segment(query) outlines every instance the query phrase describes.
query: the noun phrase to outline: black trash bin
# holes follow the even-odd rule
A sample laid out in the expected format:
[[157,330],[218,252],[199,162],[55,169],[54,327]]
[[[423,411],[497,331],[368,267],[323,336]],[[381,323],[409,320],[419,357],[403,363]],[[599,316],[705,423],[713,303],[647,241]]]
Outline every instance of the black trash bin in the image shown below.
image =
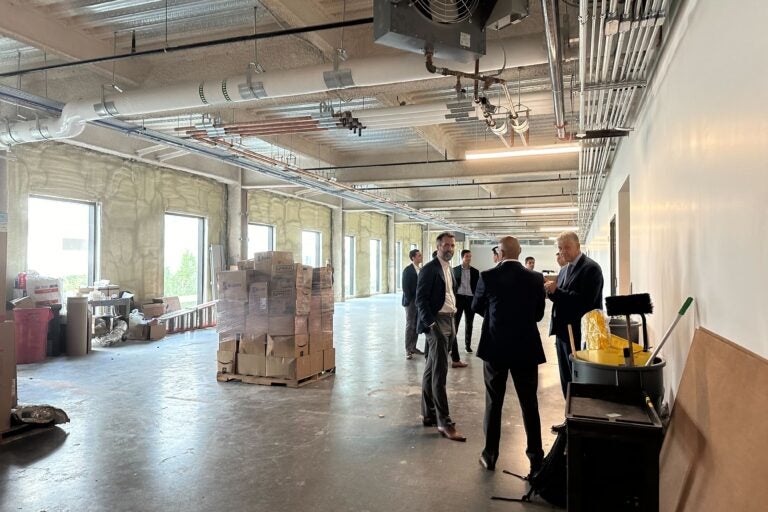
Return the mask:
[[625,339],[629,339],[634,343],[641,344],[640,335],[640,331],[641,323],[631,319],[630,328],[630,333],[631,339],[627,335],[627,329],[626,320],[622,317],[614,317],[610,319],[609,328],[611,334],[621,337]]
[[568,506],[569,512],[593,512],[597,511],[624,512],[659,512],[659,455],[663,439],[662,424],[650,402],[642,392],[609,386],[569,383],[566,411],[567,437]]
[[61,317],[60,313],[62,308],[62,304],[52,304],[50,307],[53,314],[52,318],[49,322],[46,355],[49,356],[59,356],[63,353],[62,346],[62,340]]

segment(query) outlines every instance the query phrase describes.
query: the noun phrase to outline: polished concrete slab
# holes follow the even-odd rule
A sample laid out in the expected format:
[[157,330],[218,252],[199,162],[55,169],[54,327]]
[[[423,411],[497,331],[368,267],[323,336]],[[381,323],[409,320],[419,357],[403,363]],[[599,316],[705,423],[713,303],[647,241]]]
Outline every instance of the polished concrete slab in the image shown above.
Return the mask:
[[[0,510],[7,511],[300,511],[313,509],[339,511],[510,511],[548,508],[489,500],[492,495],[518,497],[526,491],[525,483],[502,473],[501,468],[524,474],[527,470],[522,422],[511,381],[508,386],[500,459],[496,472],[487,472],[476,462],[483,446],[482,422],[484,395],[481,360],[467,354],[468,368],[449,371],[448,388],[452,415],[469,442],[460,444],[441,438],[434,428],[421,427],[419,411],[423,358],[404,359],[404,312],[397,295],[383,295],[337,304],[335,323],[338,373],[335,377],[300,389],[216,382],[215,377],[216,332],[206,331],[171,336],[159,342],[137,343],[96,351],[81,358],[52,358],[41,364],[19,366],[19,398],[25,403],[47,403],[65,409],[73,421],[59,429],[0,448]],[[540,404],[545,452],[554,440],[547,427],[563,420],[563,408],[552,338],[544,339],[548,363],[540,367]],[[479,338],[480,320],[475,321],[475,344]],[[545,334],[548,318],[539,325]]]

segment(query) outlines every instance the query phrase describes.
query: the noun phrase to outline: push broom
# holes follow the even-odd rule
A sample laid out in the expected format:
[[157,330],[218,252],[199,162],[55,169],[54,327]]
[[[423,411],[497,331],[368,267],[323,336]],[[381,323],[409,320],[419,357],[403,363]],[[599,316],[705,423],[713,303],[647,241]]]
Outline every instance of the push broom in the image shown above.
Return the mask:
[[660,342],[656,347],[651,354],[649,359],[645,364],[645,366],[650,366],[655,358],[658,354],[670,336],[673,330],[676,326],[680,320],[685,314],[693,301],[693,297],[688,297],[684,303],[679,311],[677,316],[671,325],[667,330],[662,338]]
[[634,361],[633,346],[630,333],[631,320],[630,319],[631,315],[636,314],[641,315],[645,323],[645,314],[649,314],[653,312],[653,305],[649,294],[644,293],[642,294],[637,294],[606,297],[605,301],[607,314],[612,317],[619,316],[625,316],[626,320],[627,328],[628,348],[624,348],[624,359],[627,366],[634,366]]

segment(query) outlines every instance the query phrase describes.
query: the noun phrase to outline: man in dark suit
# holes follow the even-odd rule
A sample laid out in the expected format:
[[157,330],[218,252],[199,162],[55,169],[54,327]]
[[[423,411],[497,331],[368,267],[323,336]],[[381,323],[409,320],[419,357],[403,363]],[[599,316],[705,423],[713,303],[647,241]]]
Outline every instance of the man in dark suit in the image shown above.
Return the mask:
[[543,318],[545,301],[542,274],[526,269],[518,260],[521,249],[518,241],[513,237],[505,237],[499,242],[501,262],[492,269],[482,272],[473,301],[475,311],[486,311],[486,328],[483,332],[476,353],[484,362],[484,373],[486,392],[486,404],[484,420],[485,446],[479,461],[487,470],[494,470],[499,453],[502,410],[506,388],[507,375],[511,374],[522,412],[527,441],[526,453],[529,459],[532,473],[540,468],[544,457],[537,397],[538,377],[538,366],[546,361],[537,324]]
[[422,355],[424,353],[417,348],[417,341],[418,337],[417,326],[418,317],[415,298],[416,294],[417,282],[422,260],[422,253],[417,249],[413,249],[409,253],[411,264],[405,267],[402,273],[402,287],[403,293],[402,300],[402,304],[406,309],[406,322],[405,345],[407,359],[412,359],[413,354]]
[[[453,268],[453,275],[457,290],[456,299],[457,312],[455,318],[456,328],[457,332],[463,314],[465,325],[465,348],[468,353],[473,352],[471,347],[474,313],[472,306],[473,295],[476,289],[480,274],[478,270],[470,265],[471,263],[472,254],[470,250],[465,249],[461,251],[462,264]],[[458,348],[457,340],[453,345],[451,354],[453,367],[465,367],[468,365],[461,361]]]
[[451,268],[449,263],[454,254],[455,238],[453,234],[444,231],[437,238],[437,256],[425,265],[419,273],[416,294],[416,302],[418,313],[418,331],[426,334],[428,351],[422,385],[422,413],[424,426],[436,426],[441,435],[455,441],[466,441],[465,437],[456,431],[454,421],[450,418],[446,389],[446,379],[448,368],[448,353],[455,338],[454,316],[456,312],[455,297],[455,285]]
[[581,252],[578,235],[573,232],[563,232],[558,237],[557,241],[560,256],[566,264],[559,272],[557,281],[546,281],[545,286],[547,295],[553,303],[549,335],[554,334],[563,395],[567,394],[567,385],[571,380],[572,369],[569,357],[572,354],[567,326],[572,325],[575,347],[581,347],[581,317],[589,311],[603,308],[602,292],[604,281],[599,264]]

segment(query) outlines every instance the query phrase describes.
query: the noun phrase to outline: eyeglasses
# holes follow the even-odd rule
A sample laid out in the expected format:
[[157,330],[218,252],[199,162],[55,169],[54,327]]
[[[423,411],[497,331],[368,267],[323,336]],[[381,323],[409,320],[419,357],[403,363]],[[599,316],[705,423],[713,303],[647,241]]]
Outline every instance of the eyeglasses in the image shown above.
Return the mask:
[[492,251],[494,255],[498,255],[498,246],[494,246],[492,249]]

